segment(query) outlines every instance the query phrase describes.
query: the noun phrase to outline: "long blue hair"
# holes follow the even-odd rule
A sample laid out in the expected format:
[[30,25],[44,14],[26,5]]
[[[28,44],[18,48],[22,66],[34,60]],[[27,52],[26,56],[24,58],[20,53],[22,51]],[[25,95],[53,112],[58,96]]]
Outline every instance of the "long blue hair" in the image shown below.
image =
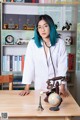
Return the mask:
[[50,38],[51,46],[54,46],[56,43],[59,37],[59,34],[57,33],[55,25],[53,20],[50,16],[45,14],[46,15],[40,15],[38,18],[38,20],[35,27],[34,34],[34,39],[35,43],[37,46],[38,47],[42,47],[41,43],[42,39],[40,35],[39,34],[38,29],[37,31],[39,21],[44,20],[46,21],[49,26],[50,30]]

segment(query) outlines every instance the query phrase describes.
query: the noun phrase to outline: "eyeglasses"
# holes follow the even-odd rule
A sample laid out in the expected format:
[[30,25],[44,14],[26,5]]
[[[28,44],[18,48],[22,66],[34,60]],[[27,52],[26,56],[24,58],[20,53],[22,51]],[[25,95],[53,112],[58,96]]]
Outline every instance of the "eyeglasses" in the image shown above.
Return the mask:
[[41,31],[39,30],[45,30],[50,27],[48,26],[50,25],[46,24],[42,26],[39,25],[37,28],[37,30]]

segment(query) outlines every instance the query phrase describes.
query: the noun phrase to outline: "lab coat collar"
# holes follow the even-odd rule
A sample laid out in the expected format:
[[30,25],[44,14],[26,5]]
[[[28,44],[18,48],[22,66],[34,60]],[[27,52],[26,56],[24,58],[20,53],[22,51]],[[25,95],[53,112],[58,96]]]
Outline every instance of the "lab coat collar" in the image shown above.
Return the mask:
[[[51,54],[52,54],[55,48],[55,46],[52,46],[48,49],[51,49],[49,50],[48,51],[47,56],[47,60],[48,60],[52,59],[50,57],[50,51],[51,50]],[[43,46],[44,48],[43,44],[43,41],[41,41],[42,48]]]

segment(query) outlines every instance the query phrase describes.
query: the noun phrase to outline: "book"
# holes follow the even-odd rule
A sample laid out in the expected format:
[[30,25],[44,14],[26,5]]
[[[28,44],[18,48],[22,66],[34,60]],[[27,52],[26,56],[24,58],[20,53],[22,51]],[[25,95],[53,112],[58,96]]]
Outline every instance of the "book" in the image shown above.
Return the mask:
[[21,60],[21,70],[23,73],[24,65],[24,61],[25,55],[22,55]]
[[13,71],[13,55],[8,56],[10,57],[10,71]]
[[74,64],[75,66],[74,59],[74,54],[70,53],[68,55],[68,70],[74,70]]
[[17,66],[17,70],[20,71],[21,71],[21,60],[22,56],[16,56],[18,57]]
[[24,0],[25,2],[32,3],[32,0]]
[[39,3],[44,3],[44,0],[39,0]]
[[14,71],[18,71],[17,64],[18,64],[17,60],[18,62],[18,56],[14,56]]
[[10,55],[7,55],[7,59],[6,64],[7,68],[6,71],[10,71]]
[[5,54],[3,57],[3,66],[2,67],[3,71],[6,71],[7,70],[7,66],[6,62],[7,60],[7,56]]

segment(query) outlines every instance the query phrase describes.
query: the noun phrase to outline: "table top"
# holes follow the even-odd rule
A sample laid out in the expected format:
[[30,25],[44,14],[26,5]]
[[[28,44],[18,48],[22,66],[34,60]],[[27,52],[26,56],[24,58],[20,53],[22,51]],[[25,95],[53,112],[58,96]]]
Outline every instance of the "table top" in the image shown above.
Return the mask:
[[48,117],[57,116],[80,116],[80,108],[76,102],[71,95],[70,93],[68,97],[64,97],[62,98],[63,100],[60,106],[60,110],[58,111],[50,111],[49,109],[52,105],[49,104],[44,101],[45,95],[46,94],[42,95],[41,99],[42,105],[44,109],[43,111],[38,111],[39,101],[40,91],[38,91],[32,90],[29,95],[23,96],[21,96],[19,95],[20,91],[18,90],[11,90],[13,91],[5,90],[1,90],[0,93],[0,113],[5,112],[7,112],[9,117],[27,117],[25,116],[31,117],[35,116],[39,117],[43,117],[48,116]]

